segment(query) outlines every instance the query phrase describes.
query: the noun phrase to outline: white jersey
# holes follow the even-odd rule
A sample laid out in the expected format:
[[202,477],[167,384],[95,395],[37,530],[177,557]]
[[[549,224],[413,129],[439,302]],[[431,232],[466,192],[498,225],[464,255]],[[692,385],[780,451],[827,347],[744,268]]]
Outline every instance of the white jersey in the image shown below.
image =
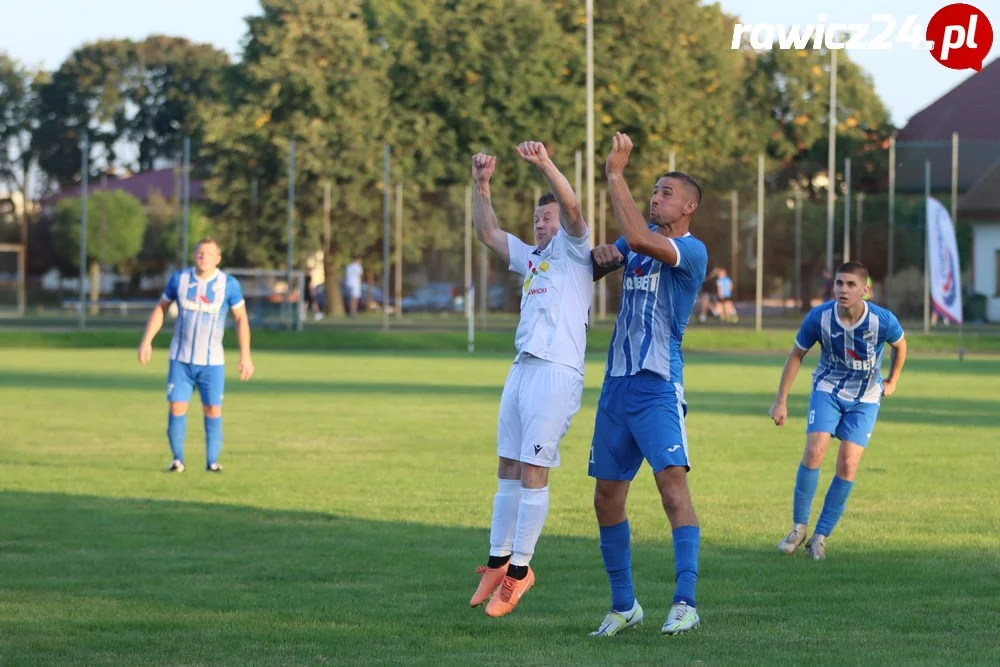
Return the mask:
[[520,317],[515,339],[518,360],[525,354],[568,366],[583,374],[587,329],[593,289],[593,270],[589,242],[589,230],[583,237],[574,238],[561,229],[544,250],[526,244],[511,234],[507,234],[510,259],[509,270],[524,276],[520,308]]

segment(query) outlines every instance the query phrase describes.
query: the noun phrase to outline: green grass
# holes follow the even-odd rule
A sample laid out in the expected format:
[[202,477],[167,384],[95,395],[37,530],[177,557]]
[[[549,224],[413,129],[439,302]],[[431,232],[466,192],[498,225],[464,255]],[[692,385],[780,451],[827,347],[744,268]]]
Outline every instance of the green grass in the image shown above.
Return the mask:
[[[252,331],[253,345],[258,350],[347,351],[390,351],[394,352],[437,351],[457,352],[468,350],[467,331],[443,328],[439,330],[415,330],[405,327],[382,332],[379,320],[369,318],[359,323],[350,322],[322,323],[318,326],[311,325],[301,332],[258,330]],[[84,331],[41,331],[26,329],[0,330],[0,348],[134,348],[142,334],[142,323],[127,329],[95,329]],[[684,340],[685,350],[786,352],[791,348],[795,328],[773,329],[757,332],[752,328],[691,325],[686,331]],[[917,329],[906,330],[910,353],[956,355],[960,341],[954,332],[923,334]],[[506,323],[496,323],[489,331],[476,331],[475,350],[513,355],[514,327]],[[964,352],[972,354],[1000,354],[1000,335],[987,332],[969,332],[961,339]],[[593,351],[608,350],[613,324],[602,322],[588,333],[588,348]],[[160,348],[169,348],[170,336],[163,332],[155,341]],[[236,343],[233,331],[227,330],[225,343],[234,350]]]
[[[829,542],[827,561],[780,557],[774,547],[788,528],[794,473],[802,450],[808,380],[805,368],[791,400],[792,425],[779,431],[766,418],[783,358],[779,355],[689,354],[686,374],[692,459],[691,487],[703,529],[698,596],[703,628],[680,638],[659,635],[674,586],[670,535],[647,466],[640,471],[630,497],[634,578],[648,623],[609,642],[589,639],[610,602],[599,551],[586,463],[603,362],[598,354],[589,363],[583,407],[562,445],[562,465],[551,477],[551,511],[533,563],[539,581],[513,615],[496,621],[466,606],[486,551],[495,472],[495,426],[498,401],[511,354],[260,351],[255,380],[241,385],[229,367],[222,476],[204,474],[201,418],[189,418],[186,474],[166,475],[165,353],[140,369],[128,349],[0,349],[0,665],[526,664],[928,664],[998,664],[999,527],[1000,358],[911,358],[895,396],[887,400],[844,518]],[[815,520],[834,466],[828,456],[813,512]]]

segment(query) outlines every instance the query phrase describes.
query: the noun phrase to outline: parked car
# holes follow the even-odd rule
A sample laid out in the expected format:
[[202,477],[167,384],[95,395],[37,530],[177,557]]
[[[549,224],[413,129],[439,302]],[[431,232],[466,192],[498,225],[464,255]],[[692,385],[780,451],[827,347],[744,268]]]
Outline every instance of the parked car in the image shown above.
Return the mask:
[[411,295],[402,298],[402,312],[429,312],[433,313],[452,312],[461,312],[464,308],[464,302],[461,287],[445,282],[432,282],[416,289]]

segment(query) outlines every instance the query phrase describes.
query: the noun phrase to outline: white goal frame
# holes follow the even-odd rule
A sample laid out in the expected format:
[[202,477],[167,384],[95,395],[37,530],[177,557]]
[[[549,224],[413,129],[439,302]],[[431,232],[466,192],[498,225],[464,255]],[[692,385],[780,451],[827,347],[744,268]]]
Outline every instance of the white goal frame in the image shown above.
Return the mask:
[[[277,318],[269,321],[278,323],[282,329],[300,331],[303,325],[303,306],[305,293],[304,284],[305,274],[301,270],[289,272],[284,270],[273,270],[241,267],[233,268],[225,267],[224,272],[238,280],[247,303],[247,311],[253,325],[257,311],[256,306],[265,301],[277,306],[279,310]],[[286,288],[290,283],[291,289]]]

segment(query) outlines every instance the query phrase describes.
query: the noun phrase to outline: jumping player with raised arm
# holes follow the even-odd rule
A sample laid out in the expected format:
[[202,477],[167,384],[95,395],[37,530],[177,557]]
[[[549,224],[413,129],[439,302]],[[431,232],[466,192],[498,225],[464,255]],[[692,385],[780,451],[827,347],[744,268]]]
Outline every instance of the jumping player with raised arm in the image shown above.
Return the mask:
[[644,459],[649,463],[671,526],[675,560],[676,586],[671,608],[661,631],[666,634],[678,634],[700,626],[695,604],[700,529],[686,480],[690,465],[684,420],[687,410],[683,385],[682,336],[705,277],[708,258],[705,245],[689,233],[691,219],[701,200],[701,188],[693,177],[680,172],[665,173],[654,185],[647,219],[638,211],[623,175],[633,145],[628,135],[617,133],[605,167],[611,200],[622,234],[614,244],[596,247],[593,258],[600,267],[611,268],[624,264],[622,296],[607,361],[605,378],[598,405],[588,471],[596,480],[594,501],[600,535],[600,547],[611,588],[611,609],[592,636],[610,637],[643,621],[643,611],[636,598],[631,575],[630,530],[625,508],[629,486]]
[[477,570],[481,580],[469,604],[474,607],[488,601],[485,614],[496,617],[510,613],[535,582],[535,574],[529,565],[548,513],[549,501],[548,478],[550,469],[560,465],[559,444],[581,404],[588,314],[593,286],[593,270],[587,228],[576,197],[567,179],[554,165],[542,143],[530,141],[517,146],[518,156],[539,169],[552,191],[539,199],[534,214],[534,245],[528,245],[500,228],[491,203],[490,179],[494,171],[496,157],[480,153],[473,157],[473,218],[478,239],[509,266],[509,270],[524,276],[519,321],[515,339],[516,356],[503,387],[498,420],[498,489],[494,497],[488,562]]

